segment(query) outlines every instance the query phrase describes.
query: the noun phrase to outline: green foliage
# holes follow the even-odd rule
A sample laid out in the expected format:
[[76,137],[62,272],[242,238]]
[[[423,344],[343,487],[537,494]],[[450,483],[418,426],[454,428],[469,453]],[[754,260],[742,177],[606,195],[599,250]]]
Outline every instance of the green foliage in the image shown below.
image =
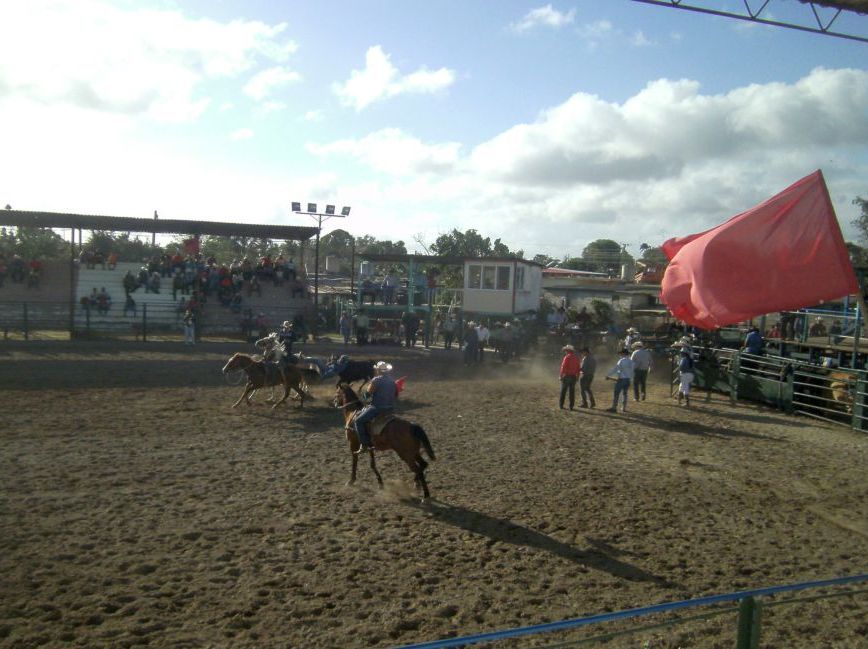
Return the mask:
[[440,235],[431,246],[431,252],[435,255],[449,257],[475,258],[494,257],[506,257],[523,258],[523,251],[511,251],[499,238],[493,241],[488,237],[483,238],[475,229],[470,229],[462,233],[454,228],[451,233]]
[[162,254],[163,250],[161,246],[151,246],[150,237],[141,239],[131,236],[130,232],[116,233],[104,231],[92,231],[84,245],[84,249],[102,253],[106,255],[112,252],[117,253],[119,261],[141,262],[154,256]]
[[606,329],[614,323],[614,311],[611,304],[603,300],[597,299],[592,299],[591,306],[593,311],[592,318],[592,325],[601,329]]
[[640,260],[649,266],[664,266],[668,265],[668,259],[663,251],[661,247],[653,247],[643,243],[640,247],[641,255]]
[[863,243],[868,242],[868,200],[861,197],[856,197],[853,201],[853,205],[858,205],[861,209],[861,214],[851,223],[858,228]]
[[0,229],[0,251],[8,258],[16,253],[26,260],[34,258],[45,259],[68,259],[70,255],[69,244],[58,234],[49,228],[14,227]]
[[582,253],[582,260],[588,265],[587,270],[591,270],[597,272],[604,272],[610,275],[619,275],[621,264],[627,262],[632,261],[632,257],[615,241],[607,239],[599,239],[588,244],[584,249]]

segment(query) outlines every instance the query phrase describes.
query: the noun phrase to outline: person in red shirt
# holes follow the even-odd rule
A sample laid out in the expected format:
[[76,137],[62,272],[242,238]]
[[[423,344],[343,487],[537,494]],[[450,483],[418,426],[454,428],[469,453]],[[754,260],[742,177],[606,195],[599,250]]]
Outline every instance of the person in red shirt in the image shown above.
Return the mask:
[[580,371],[580,364],[578,359],[575,354],[575,350],[573,346],[568,344],[563,347],[564,356],[560,368],[560,374],[561,388],[559,402],[560,409],[564,409],[565,398],[569,393],[569,404],[570,410],[574,410],[575,400],[575,388]]

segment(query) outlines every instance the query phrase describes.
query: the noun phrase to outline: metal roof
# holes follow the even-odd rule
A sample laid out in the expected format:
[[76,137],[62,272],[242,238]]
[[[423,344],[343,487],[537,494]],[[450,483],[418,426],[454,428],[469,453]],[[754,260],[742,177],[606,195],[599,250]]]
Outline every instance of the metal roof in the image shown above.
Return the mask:
[[0,210],[0,225],[24,227],[57,228],[67,228],[121,232],[136,232],[164,234],[208,235],[221,236],[239,236],[282,240],[305,241],[316,235],[319,228],[308,226],[274,225],[233,223],[211,221],[173,220],[158,218],[140,218],[13,210]]
[[503,263],[516,261],[524,264],[542,267],[542,264],[530,260],[511,257],[456,257],[429,255],[407,254],[372,254],[358,253],[356,256],[361,259],[372,261],[376,263],[406,263],[412,260],[417,263],[435,264],[442,265],[463,265],[466,261],[497,262]]

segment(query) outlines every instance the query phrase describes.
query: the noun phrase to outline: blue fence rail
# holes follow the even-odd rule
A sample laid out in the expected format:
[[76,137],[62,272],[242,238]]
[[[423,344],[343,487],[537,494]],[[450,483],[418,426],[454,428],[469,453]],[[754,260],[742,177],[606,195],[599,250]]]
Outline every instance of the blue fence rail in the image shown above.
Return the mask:
[[[580,618],[451,638],[401,646],[395,649],[442,649],[488,642],[495,642],[518,637],[565,631],[597,624],[704,606],[740,601],[739,613],[738,646],[746,648],[757,645],[759,632],[757,598],[783,593],[828,587],[844,586],[868,581],[868,573],[823,580],[776,586],[709,596],[693,599],[666,603]],[[676,619],[672,624],[680,622]]]

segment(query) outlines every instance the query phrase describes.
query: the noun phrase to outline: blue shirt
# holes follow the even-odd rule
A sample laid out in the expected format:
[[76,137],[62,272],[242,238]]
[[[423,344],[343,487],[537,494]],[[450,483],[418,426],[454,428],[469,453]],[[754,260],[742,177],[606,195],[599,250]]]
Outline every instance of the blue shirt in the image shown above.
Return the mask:
[[763,339],[758,331],[753,331],[747,334],[745,342],[745,347],[750,354],[761,355],[763,350]]
[[397,387],[394,379],[390,376],[386,374],[376,376],[371,382],[370,387],[372,397],[370,404],[379,410],[391,410],[395,408],[397,393]]

